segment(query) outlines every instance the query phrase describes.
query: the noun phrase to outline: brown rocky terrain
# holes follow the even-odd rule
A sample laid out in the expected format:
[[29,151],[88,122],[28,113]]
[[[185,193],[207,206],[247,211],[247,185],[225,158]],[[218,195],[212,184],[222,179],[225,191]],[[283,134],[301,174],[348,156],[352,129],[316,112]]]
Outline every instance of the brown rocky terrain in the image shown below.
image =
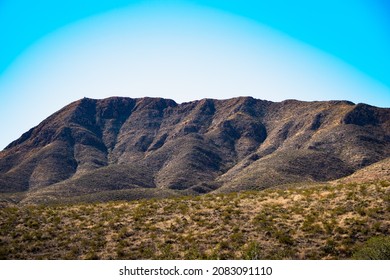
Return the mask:
[[179,194],[221,193],[251,189],[258,190],[280,185],[307,182],[323,182],[339,179],[380,161],[390,157],[390,110],[346,101],[306,102],[291,100],[280,102],[272,102],[245,97],[223,100],[206,99],[180,104],[168,99],[156,98],[137,99],[114,97],[101,100],[85,98],[70,104],[54,114],[10,144],[0,154],[0,193],[14,202],[30,203],[72,200],[101,201],[173,196]]
[[378,181],[390,181],[390,158],[386,159],[378,162],[361,169],[357,171],[349,176],[337,180],[333,183],[339,184],[337,183],[353,183],[357,182],[366,183]]

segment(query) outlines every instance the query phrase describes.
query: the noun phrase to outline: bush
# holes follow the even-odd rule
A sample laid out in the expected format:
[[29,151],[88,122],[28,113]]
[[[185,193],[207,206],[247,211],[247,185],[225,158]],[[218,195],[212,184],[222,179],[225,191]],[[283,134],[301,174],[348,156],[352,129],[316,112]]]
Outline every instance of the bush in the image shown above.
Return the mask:
[[245,260],[259,260],[264,259],[263,252],[262,254],[262,249],[260,244],[256,242],[252,242],[248,244],[247,248],[246,248],[242,251],[241,258]]
[[370,239],[360,248],[360,249],[353,254],[353,258],[355,259],[366,260],[390,260],[390,237],[374,237]]

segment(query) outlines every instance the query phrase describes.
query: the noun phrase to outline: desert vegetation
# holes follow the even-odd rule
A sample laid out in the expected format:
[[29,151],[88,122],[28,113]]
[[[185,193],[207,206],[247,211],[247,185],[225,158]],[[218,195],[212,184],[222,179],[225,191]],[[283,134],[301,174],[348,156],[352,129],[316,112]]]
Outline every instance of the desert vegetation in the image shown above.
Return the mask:
[[386,181],[377,181],[373,183],[366,183],[298,185],[267,189],[263,191],[247,191],[224,194],[208,194],[200,196],[182,196],[178,197],[97,203],[80,203],[49,205],[21,205],[0,208],[0,259],[7,259],[351,259],[385,259],[389,257],[390,211],[390,183]]

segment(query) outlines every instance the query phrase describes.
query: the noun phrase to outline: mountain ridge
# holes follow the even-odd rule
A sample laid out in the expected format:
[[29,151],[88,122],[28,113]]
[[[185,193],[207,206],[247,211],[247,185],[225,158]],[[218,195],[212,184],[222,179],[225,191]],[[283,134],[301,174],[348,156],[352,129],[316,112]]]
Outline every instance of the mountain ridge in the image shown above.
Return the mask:
[[164,195],[181,194],[198,194],[212,192],[227,192],[251,189],[262,189],[282,184],[302,182],[319,182],[335,180],[349,175],[367,166],[390,157],[390,109],[343,101],[321,101],[307,102],[295,100],[273,102],[246,97],[239,97],[225,100],[205,99],[179,104],[170,99],[156,98],[142,98],[112,97],[102,100],[85,98],[71,103],[55,113],[11,143],[0,154],[0,193],[28,192],[26,200],[31,202],[116,191],[138,193],[160,192]]

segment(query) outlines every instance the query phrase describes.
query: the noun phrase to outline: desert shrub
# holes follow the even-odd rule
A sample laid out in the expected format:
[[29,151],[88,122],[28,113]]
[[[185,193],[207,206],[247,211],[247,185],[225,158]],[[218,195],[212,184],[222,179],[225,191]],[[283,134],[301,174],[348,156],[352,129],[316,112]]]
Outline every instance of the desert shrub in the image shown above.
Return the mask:
[[85,259],[88,260],[98,260],[99,258],[99,257],[96,251],[92,250],[91,250],[86,254]]
[[387,187],[390,186],[390,182],[388,181],[380,181],[380,185],[383,187]]
[[8,258],[9,252],[8,248],[7,248],[4,246],[3,245],[1,239],[0,241],[0,260],[4,260]]
[[[285,246],[281,247],[276,247],[271,250],[266,256],[266,259],[273,260],[281,260],[292,259],[296,259],[296,251],[294,247],[288,246]],[[316,255],[312,255],[310,259],[318,259],[318,256]]]
[[329,238],[330,239],[327,239],[325,244],[322,248],[324,254],[328,255],[337,255],[337,244],[334,240]]
[[[177,259],[178,257],[177,255],[176,257],[175,251],[172,245],[173,244],[160,244],[158,250],[159,248],[160,253],[159,258],[162,259],[168,260]],[[169,240],[165,242],[174,243],[170,240]]]
[[368,260],[390,260],[390,237],[374,237],[370,239],[364,244],[364,245],[353,254],[353,259]]
[[287,232],[281,230],[277,230],[275,233],[275,237],[280,243],[285,244],[291,246],[295,244],[293,237]]
[[241,258],[245,260],[257,260],[264,259],[263,251],[261,246],[259,243],[255,242],[250,242],[247,247],[243,250],[241,254]]
[[185,252],[184,259],[189,260],[193,260],[206,259],[207,257],[203,251],[195,244],[192,244]]

